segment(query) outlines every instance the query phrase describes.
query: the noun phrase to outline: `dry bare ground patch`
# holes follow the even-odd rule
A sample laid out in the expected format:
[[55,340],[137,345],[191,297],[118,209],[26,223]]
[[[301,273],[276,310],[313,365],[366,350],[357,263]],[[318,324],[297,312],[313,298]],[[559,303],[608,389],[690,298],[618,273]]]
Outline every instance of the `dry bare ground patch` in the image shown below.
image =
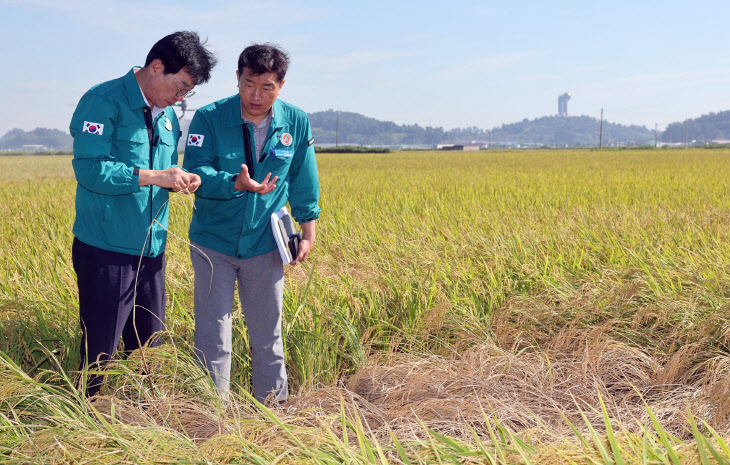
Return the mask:
[[358,407],[363,418],[378,437],[387,438],[392,430],[403,441],[427,438],[422,424],[439,433],[473,442],[472,428],[488,439],[485,415],[516,432],[527,433],[548,442],[571,436],[571,431],[565,419],[585,431],[582,416],[586,415],[591,425],[598,430],[605,430],[599,397],[606,403],[612,422],[629,432],[640,432],[649,422],[647,406],[657,415],[666,430],[683,439],[692,438],[685,418],[688,408],[698,418],[708,421],[717,429],[728,432],[727,416],[719,415],[718,403],[712,399],[716,389],[726,389],[714,383],[681,383],[681,374],[673,381],[660,376],[665,369],[659,361],[638,349],[610,340],[597,340],[596,344],[572,354],[558,352],[518,353],[504,350],[493,344],[473,347],[464,353],[447,357],[392,356],[378,361],[372,360],[340,388],[308,392],[287,405],[287,410],[321,408],[323,412],[337,413],[342,398]]
[[[586,334],[593,342],[574,346],[574,352],[551,350],[536,352],[505,350],[492,343],[474,345],[460,354],[423,356],[396,354],[374,358],[338,387],[323,387],[300,393],[285,404],[264,412],[247,397],[234,395],[226,406],[207,387],[207,381],[189,359],[177,358],[172,345],[133,354],[129,360],[113,364],[102,396],[88,400],[85,408],[89,415],[114,426],[113,432],[83,424],[84,420],[46,416],[22,400],[35,398],[40,387],[17,377],[8,369],[0,379],[0,388],[7,407],[11,399],[18,399],[11,409],[19,419],[26,416],[46,427],[37,428],[13,449],[12,458],[41,456],[51,464],[103,453],[129,464],[137,460],[170,460],[176,457],[213,459],[215,463],[239,463],[264,450],[274,457],[287,455],[292,448],[321,449],[357,424],[368,440],[390,450],[390,460],[399,463],[393,444],[406,444],[411,455],[427,454],[423,448],[438,433],[471,449],[491,442],[494,431],[504,427],[530,446],[531,463],[560,463],[571,456],[579,463],[589,463],[595,451],[569,439],[576,437],[569,424],[588,437],[592,427],[609,448],[603,402],[612,428],[619,433],[618,444],[646,434],[651,422],[648,412],[653,412],[664,432],[686,443],[676,451],[688,464],[697,455],[687,417],[690,411],[697,422],[706,422],[725,437],[730,427],[716,390],[725,391],[726,358],[709,357],[702,374],[675,368],[672,356],[663,361],[603,334]],[[501,463],[529,463],[515,455]],[[141,369],[147,363],[153,370]]]

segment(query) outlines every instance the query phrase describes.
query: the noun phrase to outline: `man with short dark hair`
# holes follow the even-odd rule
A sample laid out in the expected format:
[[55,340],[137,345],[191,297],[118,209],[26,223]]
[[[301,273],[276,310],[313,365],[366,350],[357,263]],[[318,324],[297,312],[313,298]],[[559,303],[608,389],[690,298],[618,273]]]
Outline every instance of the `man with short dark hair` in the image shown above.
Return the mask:
[[[165,250],[169,191],[190,193],[200,186],[200,177],[178,167],[177,143],[180,136],[179,123],[171,105],[191,95],[195,86],[207,82],[216,61],[195,32],[183,31],[165,36],[152,47],[142,68],[133,68],[124,76],[95,86],[82,97],[72,117],[70,131],[75,140],[73,166],[77,182],[76,209],[72,255],[79,291],[79,311],[83,339],[81,345],[81,367],[96,362],[101,366],[108,362],[116,350],[121,335],[126,354],[148,342],[153,334],[163,329],[165,317]],[[101,387],[102,376],[90,376],[85,395],[95,395]],[[159,341],[150,341],[150,345],[158,345]]]
[[213,103],[198,110],[191,124],[186,147],[184,167],[201,176],[202,184],[196,193],[195,208],[190,228],[191,259],[195,272],[195,352],[210,374],[223,397],[230,388],[233,295],[236,281],[247,326],[251,351],[253,389],[255,398],[262,402],[270,396],[281,403],[288,398],[288,385],[282,338],[283,264],[272,232],[270,216],[289,201],[293,217],[301,224],[303,235],[298,253],[292,264],[306,260],[315,239],[315,221],[320,214],[318,177],[311,128],[305,111],[277,99],[290,61],[287,54],[271,43],[248,46],[239,56],[237,75],[238,94]]

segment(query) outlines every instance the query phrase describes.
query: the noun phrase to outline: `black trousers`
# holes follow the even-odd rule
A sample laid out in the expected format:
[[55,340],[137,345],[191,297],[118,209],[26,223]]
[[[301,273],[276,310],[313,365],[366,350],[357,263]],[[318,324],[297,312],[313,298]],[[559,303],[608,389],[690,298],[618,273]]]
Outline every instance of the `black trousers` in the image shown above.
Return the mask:
[[[148,341],[153,334],[164,329],[165,313],[165,287],[164,278],[166,263],[164,253],[155,258],[136,256],[109,251],[88,245],[74,238],[72,249],[73,266],[76,273],[79,293],[79,310],[82,333],[80,370],[89,362],[91,368],[96,369],[108,363],[117,349],[121,335],[126,355],[149,341],[152,347],[160,344],[159,340]],[[97,394],[103,379],[103,375],[93,375],[88,379],[86,396]]]

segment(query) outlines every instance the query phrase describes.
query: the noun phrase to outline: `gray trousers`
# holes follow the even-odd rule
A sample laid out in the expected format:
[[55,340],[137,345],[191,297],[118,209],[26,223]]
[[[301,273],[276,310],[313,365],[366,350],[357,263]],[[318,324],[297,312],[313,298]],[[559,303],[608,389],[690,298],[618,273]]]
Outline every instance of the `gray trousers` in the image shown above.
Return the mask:
[[252,366],[252,380],[254,396],[261,403],[273,392],[276,400],[285,400],[288,396],[288,384],[284,358],[282,331],[282,313],[284,280],[283,265],[278,250],[258,256],[245,259],[239,259],[193,243],[191,249],[191,259],[195,274],[194,285],[195,329],[195,352],[201,364],[206,367],[220,393],[225,397],[230,389],[230,381],[232,346],[232,312],[235,282],[238,282],[239,296],[242,306],[250,342]]

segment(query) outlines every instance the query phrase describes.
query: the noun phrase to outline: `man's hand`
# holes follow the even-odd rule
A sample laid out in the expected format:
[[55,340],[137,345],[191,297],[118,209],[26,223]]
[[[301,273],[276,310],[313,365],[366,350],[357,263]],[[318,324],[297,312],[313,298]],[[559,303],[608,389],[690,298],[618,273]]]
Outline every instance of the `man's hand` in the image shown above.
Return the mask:
[[294,265],[306,260],[315,241],[316,231],[316,221],[311,221],[301,225],[302,229],[302,238],[299,244],[299,249],[297,257],[289,264]]
[[305,239],[301,239],[299,243],[299,249],[297,257],[289,264],[293,265],[302,262],[306,260],[313,245],[313,241]]
[[194,192],[200,184],[200,179],[198,175],[187,172],[178,167],[175,167],[160,171],[162,175],[160,181],[157,185],[161,187],[171,189],[175,192],[180,192],[187,193]]
[[171,189],[175,192],[192,193],[201,185],[201,178],[196,174],[187,172],[178,167],[174,167],[164,170],[139,170],[139,186],[152,185],[156,185],[163,188]]
[[190,179],[189,184],[187,189],[187,193],[192,193],[194,192],[200,187],[201,183],[201,179],[199,175],[192,173],[187,173],[190,175]]
[[263,195],[267,194],[276,188],[276,182],[278,179],[278,175],[271,179],[271,173],[268,173],[262,183],[258,183],[249,176],[248,168],[246,164],[242,164],[240,173],[239,173],[234,185],[234,191],[247,191],[257,193]]

